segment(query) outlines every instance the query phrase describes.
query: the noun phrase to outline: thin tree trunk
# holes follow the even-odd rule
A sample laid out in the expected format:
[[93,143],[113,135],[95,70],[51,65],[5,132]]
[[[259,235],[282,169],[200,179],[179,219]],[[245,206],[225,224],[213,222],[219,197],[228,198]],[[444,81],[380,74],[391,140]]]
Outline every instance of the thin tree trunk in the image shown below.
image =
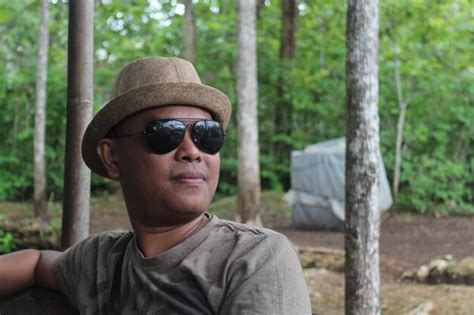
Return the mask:
[[280,57],[285,60],[290,60],[295,58],[296,52],[296,33],[297,11],[297,0],[282,0],[282,17],[281,38],[280,53]]
[[257,67],[256,44],[256,0],[240,0],[237,2],[238,18],[238,54],[237,71],[238,75],[237,84],[237,97],[238,107],[237,114],[238,136],[238,214],[241,222],[257,225],[261,225],[259,210],[260,206],[260,178],[259,155],[257,109]]
[[[19,112],[20,112],[18,104],[15,101],[14,113],[14,117],[12,135],[17,135],[19,127],[19,122],[20,116]],[[12,155],[16,154],[17,141],[17,137],[13,136],[12,139]]]
[[48,62],[48,21],[49,17],[48,0],[41,0],[41,13],[39,35],[38,71],[36,85],[37,90],[35,120],[34,149],[34,207],[35,215],[41,219],[43,223],[49,224],[49,220],[47,206],[47,184],[45,168],[45,139],[46,93],[47,64]]
[[347,47],[346,68],[347,103],[346,187],[345,205],[346,209],[345,242],[346,255],[345,276],[345,314],[380,314],[379,295],[380,287],[379,264],[379,211],[378,207],[379,139],[379,119],[377,106],[378,100],[378,4],[377,0],[348,0],[346,43]]
[[194,64],[196,62],[195,51],[196,34],[195,17],[193,1],[191,0],[184,0],[185,10],[184,34],[184,58]]
[[81,148],[82,138],[87,125],[90,121],[92,116],[93,94],[92,82],[93,68],[93,34],[94,0],[70,0],[69,6],[68,68],[67,118],[66,134],[63,217],[62,232],[62,247],[67,248],[89,235],[90,171],[82,160]]
[[285,134],[292,129],[290,118],[291,114],[291,105],[284,101],[285,97],[285,86],[288,82],[287,75],[291,70],[291,63],[296,54],[296,33],[297,11],[297,0],[282,0],[282,7],[280,43],[280,58],[282,66],[279,78],[279,83],[277,89],[277,94],[279,101],[278,107],[276,113],[275,125],[279,128],[279,131]]
[[403,132],[408,102],[404,101],[401,81],[400,68],[400,60],[398,55],[396,53],[395,58],[395,79],[398,101],[399,106],[400,110],[398,118],[396,140],[395,157],[394,172],[392,186],[392,193],[395,206],[396,205],[398,196],[400,177],[401,170],[402,150]]
[[[296,54],[296,31],[297,15],[298,11],[297,6],[297,0],[282,0],[281,5],[281,22],[280,47],[280,54],[281,66],[278,85],[277,86],[277,95],[278,99],[275,111],[275,120],[276,134],[291,137],[293,128],[292,123],[292,112],[293,104],[286,99],[285,90],[289,82],[289,75],[292,70],[292,63]],[[287,141],[281,141],[276,144],[275,151],[278,163],[285,163],[288,161],[292,147]],[[288,181],[284,186],[290,186]]]

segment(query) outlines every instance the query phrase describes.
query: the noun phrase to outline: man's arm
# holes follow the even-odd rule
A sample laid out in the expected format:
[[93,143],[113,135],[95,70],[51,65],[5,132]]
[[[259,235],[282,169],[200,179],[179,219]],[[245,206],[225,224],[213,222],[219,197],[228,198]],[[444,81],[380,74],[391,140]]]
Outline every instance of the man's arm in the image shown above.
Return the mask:
[[62,252],[53,251],[23,250],[9,254],[0,256],[0,297],[13,295],[24,289],[35,286],[39,286],[55,290],[59,290],[59,285],[55,275],[54,270],[58,258]]

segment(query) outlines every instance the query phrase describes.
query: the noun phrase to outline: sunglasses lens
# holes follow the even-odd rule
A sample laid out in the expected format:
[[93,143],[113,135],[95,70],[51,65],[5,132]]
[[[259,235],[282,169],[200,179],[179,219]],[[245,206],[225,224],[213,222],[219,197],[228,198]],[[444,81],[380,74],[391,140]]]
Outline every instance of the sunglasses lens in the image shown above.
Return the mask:
[[196,144],[200,150],[208,154],[212,155],[217,153],[221,148],[224,142],[224,132],[222,126],[218,122],[210,120],[201,120],[194,124],[192,134],[193,139]]
[[177,120],[156,120],[148,124],[146,128],[145,133],[146,142],[149,148],[153,153],[160,154],[165,154],[170,152],[177,148],[183,139],[186,132],[186,128],[185,124]]

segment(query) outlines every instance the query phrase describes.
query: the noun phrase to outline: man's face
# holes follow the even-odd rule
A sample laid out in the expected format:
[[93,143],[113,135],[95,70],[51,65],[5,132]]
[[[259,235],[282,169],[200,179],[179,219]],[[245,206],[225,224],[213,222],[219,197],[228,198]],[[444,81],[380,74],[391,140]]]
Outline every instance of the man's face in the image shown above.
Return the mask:
[[[219,153],[212,155],[207,154],[199,150],[190,138],[191,126],[188,126],[184,140],[176,149],[168,153],[159,155],[152,152],[147,148],[143,134],[113,140],[118,174],[128,211],[133,225],[135,219],[143,224],[153,226],[166,226],[184,223],[194,219],[205,211],[209,205],[217,187],[219,173],[220,159]],[[186,106],[167,106],[149,109],[132,116],[124,122],[123,133],[127,134],[143,131],[149,122],[156,119],[173,118],[188,118],[211,119],[211,115],[206,111],[196,107]]]

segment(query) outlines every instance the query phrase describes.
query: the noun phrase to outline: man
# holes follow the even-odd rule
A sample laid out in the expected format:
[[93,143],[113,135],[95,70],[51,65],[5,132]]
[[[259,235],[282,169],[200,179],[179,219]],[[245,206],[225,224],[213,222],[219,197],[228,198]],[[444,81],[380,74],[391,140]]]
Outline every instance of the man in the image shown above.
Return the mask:
[[252,228],[244,225],[222,220],[206,212],[217,186],[220,160],[219,151],[224,141],[224,130],[230,120],[231,106],[227,96],[218,90],[202,84],[192,64],[182,59],[157,57],[140,59],[126,66],[117,77],[112,93],[112,98],[94,118],[85,132],[82,147],[84,161],[94,172],[111,179],[120,181],[128,213],[134,232],[110,232],[90,237],[64,252],[28,250],[0,257],[0,296],[15,294],[24,288],[36,285],[61,290],[82,314],[134,313],[139,314],[307,314],[311,312],[309,297],[296,253],[286,237],[270,230]]

